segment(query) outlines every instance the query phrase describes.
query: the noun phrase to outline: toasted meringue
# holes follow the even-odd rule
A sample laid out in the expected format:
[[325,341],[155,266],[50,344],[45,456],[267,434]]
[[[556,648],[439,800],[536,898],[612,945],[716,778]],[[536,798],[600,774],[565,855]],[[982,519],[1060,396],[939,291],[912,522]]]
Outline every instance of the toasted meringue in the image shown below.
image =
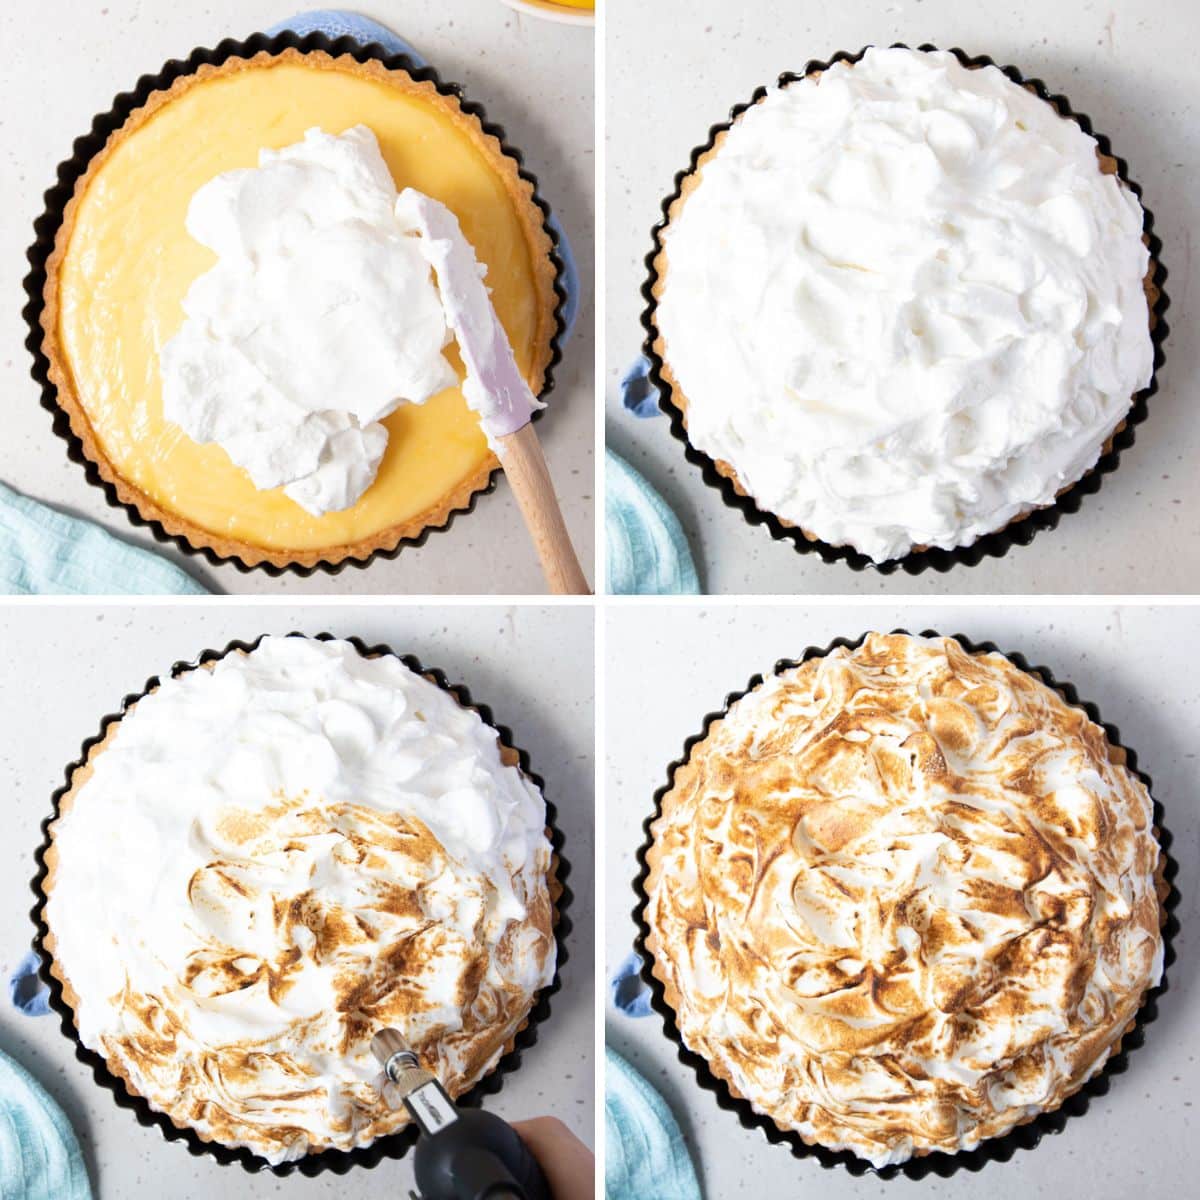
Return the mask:
[[855,650],[840,648],[773,677],[735,703],[678,768],[653,829],[645,913],[653,962],[685,1043],[756,1110],[810,1143],[849,1151],[881,1167],[931,1152],[965,1150],[1056,1107],[1101,1069],[1163,971],[1160,856],[1149,793],[1099,727],[1045,684],[998,654],[971,654],[952,639],[871,635]]
[[369,1042],[380,1027],[395,1026],[455,1096],[494,1068],[554,973],[553,865],[542,796],[478,714],[392,656],[364,657],[348,642],[268,637],[255,649],[163,682],[114,724],[71,779],[47,854],[46,944],[82,1041],[153,1108],[205,1139],[247,1148],[275,1164],[321,1149],[363,1146],[409,1121],[387,1105]]

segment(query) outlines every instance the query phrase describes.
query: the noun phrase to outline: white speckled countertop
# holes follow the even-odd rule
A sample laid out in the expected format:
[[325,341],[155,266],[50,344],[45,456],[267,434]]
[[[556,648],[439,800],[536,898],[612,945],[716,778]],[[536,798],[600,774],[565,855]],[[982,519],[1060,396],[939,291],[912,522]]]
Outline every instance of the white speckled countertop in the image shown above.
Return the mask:
[[[25,255],[45,192],[76,137],[142,74],[229,36],[243,37],[320,3],[297,0],[213,0],[183,5],[159,0],[37,0],[5,11],[5,68],[0,74],[0,212],[0,384],[5,400],[5,432],[0,442],[0,480],[38,499],[101,523],[123,538],[163,552],[217,592],[274,594],[329,593],[543,593],[546,587],[511,492],[502,478],[495,492],[420,548],[406,548],[394,561],[378,560],[367,569],[347,568],[340,576],[282,577],[243,573],[158,544],[85,481],[83,468],[68,461],[31,377],[23,318]],[[591,300],[594,250],[593,33],[521,15],[493,0],[366,0],[346,6],[383,22],[405,38],[447,79],[460,83],[509,134],[568,234],[581,272],[584,298],[577,327],[556,373],[551,412],[537,426],[572,538],[590,577],[594,545],[594,310]]]
[[[1190,0],[1163,0],[1149,7],[1140,0],[1011,0],[990,4],[943,0],[856,0],[852,3],[703,0],[609,0],[607,54],[607,370],[607,441],[655,484],[680,517],[699,560],[703,587],[711,593],[1167,593],[1200,591],[1200,476],[1192,467],[1200,451],[1200,411],[1194,403],[1200,346],[1191,309],[1192,237],[1200,221],[1200,195],[1195,186],[1200,138],[1192,47],[1200,33],[1200,8]],[[620,409],[618,379],[641,351],[644,265],[661,202],[711,126],[781,72],[873,42],[958,46],[1043,79],[1107,134],[1141,186],[1164,245],[1172,331],[1151,412],[1117,471],[1054,531],[1042,531],[1031,545],[946,576],[858,573],[773,541],[764,527],[752,527],[703,482],[662,418],[639,420]]]
[[1031,1152],[947,1180],[855,1179],[843,1170],[824,1171],[814,1160],[799,1160],[739,1124],[677,1059],[658,1016],[628,1019],[606,1000],[606,1038],[659,1088],[679,1119],[697,1162],[707,1200],[753,1195],[760,1200],[885,1196],[994,1200],[1014,1196],[1077,1200],[1116,1200],[1134,1195],[1178,1197],[1193,1193],[1200,1164],[1200,982],[1195,954],[1195,922],[1200,916],[1195,866],[1200,850],[1200,816],[1196,786],[1200,707],[1192,672],[1179,667],[1200,633],[1200,614],[1194,608],[1026,607],[1019,609],[949,605],[787,608],[744,604],[740,608],[610,607],[606,631],[608,660],[638,666],[608,673],[606,711],[608,741],[605,894],[609,975],[633,943],[635,851],[644,838],[640,827],[686,738],[700,730],[703,717],[782,657],[798,657],[806,647],[873,629],[938,629],[1020,652],[1077,687],[1138,755],[1139,767],[1151,776],[1180,865],[1177,952],[1157,1020],[1147,1027],[1145,1044],[1130,1054],[1127,1073],[1113,1077],[1110,1092]]
[[[592,1144],[594,1035],[593,786],[592,611],[585,607],[390,609],[381,607],[251,608],[231,603],[213,607],[0,607],[0,642],[6,661],[0,680],[0,792],[5,798],[4,836],[0,841],[0,977],[6,978],[30,944],[33,860],[52,793],[62,782],[64,768],[123,697],[179,660],[264,632],[331,632],[389,644],[467,685],[529,754],[557,808],[574,896],[563,988],[551,1001],[551,1013],[519,1067],[485,1105],[511,1120],[548,1113],[559,1116],[584,1140]],[[234,1197],[365,1197],[400,1200],[413,1185],[410,1159],[386,1160],[374,1169],[320,1177],[257,1175],[190,1156],[181,1143],[167,1143],[156,1128],[145,1129],[92,1080],[53,1016],[27,1019],[10,1008],[6,994],[0,1008],[0,1047],[33,1073],[61,1105],[81,1138],[96,1200],[133,1200],[151,1194],[167,1200]]]

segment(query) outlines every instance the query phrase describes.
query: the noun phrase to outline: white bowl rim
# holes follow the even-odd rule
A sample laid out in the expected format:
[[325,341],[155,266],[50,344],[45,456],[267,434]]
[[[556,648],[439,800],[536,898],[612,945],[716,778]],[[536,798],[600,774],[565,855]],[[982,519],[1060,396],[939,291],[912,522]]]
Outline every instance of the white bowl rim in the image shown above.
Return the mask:
[[502,0],[502,2],[517,12],[558,23],[582,26],[595,26],[595,11],[563,9],[556,10],[550,9],[543,4],[553,4],[555,0],[545,0],[541,3],[532,3],[528,0]]

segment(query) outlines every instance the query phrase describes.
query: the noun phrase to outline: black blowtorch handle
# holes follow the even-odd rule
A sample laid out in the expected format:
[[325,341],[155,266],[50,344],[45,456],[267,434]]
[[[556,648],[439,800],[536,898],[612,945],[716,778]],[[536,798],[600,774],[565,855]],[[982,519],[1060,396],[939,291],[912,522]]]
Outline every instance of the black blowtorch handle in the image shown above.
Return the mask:
[[544,1175],[528,1148],[513,1128],[500,1117],[482,1110],[466,1109],[458,1111],[457,1119],[435,1132],[427,1132],[417,1143],[414,1158],[414,1174],[423,1200],[552,1200]]

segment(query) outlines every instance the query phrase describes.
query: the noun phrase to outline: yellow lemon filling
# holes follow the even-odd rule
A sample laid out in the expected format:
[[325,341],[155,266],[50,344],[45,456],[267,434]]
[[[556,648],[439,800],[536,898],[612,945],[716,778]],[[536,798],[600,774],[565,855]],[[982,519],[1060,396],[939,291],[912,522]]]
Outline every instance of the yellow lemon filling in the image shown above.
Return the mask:
[[[58,337],[78,397],[105,455],[119,475],[161,506],[216,535],[273,550],[314,550],[357,542],[422,515],[492,460],[484,437],[458,386],[445,390],[422,406],[404,405],[385,420],[390,442],[374,483],[352,508],[314,517],[278,490],[259,491],[218,445],[200,445],[162,417],[159,352],[184,322],[182,300],[193,280],[213,265],[214,255],[189,237],[184,223],[192,193],[222,171],[257,165],[259,149],[297,143],[313,125],[335,135],[360,122],[372,128],[398,188],[414,187],[452,208],[486,271],[493,302],[526,378],[538,360],[541,310],[532,255],[515,199],[460,117],[431,96],[402,92],[382,79],[287,59],[213,76],[188,87],[113,148],[81,197],[60,271]],[[454,346],[446,351],[461,380],[463,372]]]

